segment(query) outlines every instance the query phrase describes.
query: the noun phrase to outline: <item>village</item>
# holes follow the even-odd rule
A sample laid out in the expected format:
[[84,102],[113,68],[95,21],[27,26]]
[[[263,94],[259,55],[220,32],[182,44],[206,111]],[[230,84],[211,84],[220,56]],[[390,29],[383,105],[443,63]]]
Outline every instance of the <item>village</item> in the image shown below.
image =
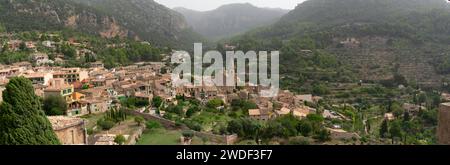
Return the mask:
[[[403,119],[406,114],[413,117],[422,115],[428,107],[424,104],[416,104],[401,96],[404,101],[385,107],[378,105],[363,107],[362,103],[347,103],[351,99],[343,97],[349,89],[356,99],[360,95],[374,96],[379,88],[376,84],[359,83],[351,84],[336,84],[332,92],[321,96],[310,94],[299,94],[286,90],[280,90],[276,97],[266,98],[259,95],[261,88],[257,86],[234,87],[226,86],[174,86],[171,77],[172,66],[168,54],[177,52],[161,53],[162,60],[158,62],[138,62],[116,67],[106,67],[102,61],[96,60],[84,64],[85,67],[69,67],[64,64],[73,59],[85,59],[96,54],[90,42],[73,38],[65,39],[58,34],[49,34],[40,34],[39,40],[20,40],[10,34],[2,34],[4,44],[1,52],[27,52],[29,58],[0,66],[0,92],[4,90],[9,79],[13,77],[25,77],[32,82],[36,95],[44,100],[55,96],[63,98],[66,105],[64,112],[58,115],[49,115],[48,117],[61,143],[70,145],[81,144],[97,145],[138,144],[260,144],[262,140],[258,136],[267,136],[264,144],[285,144],[291,141],[298,141],[302,144],[338,144],[389,143],[389,140],[373,140],[375,136],[385,137],[377,130],[382,129],[384,121],[393,121]],[[244,126],[239,130],[232,127],[237,121],[244,123],[248,120],[267,126],[267,132],[258,134],[246,135]],[[294,121],[294,133],[290,133],[288,128],[282,133],[271,133],[269,129],[276,129],[276,124],[265,124],[274,121],[278,122],[284,127],[292,127],[283,124],[283,120]],[[73,47],[71,58],[67,58],[67,52],[60,53],[63,46]],[[125,47],[127,43],[111,43],[103,46],[108,48]],[[449,94],[442,93],[441,100],[450,100]],[[224,49],[234,50],[236,46],[225,44]],[[400,85],[396,92],[410,90]],[[309,138],[297,137],[297,134],[313,137]],[[274,137],[283,137],[288,140],[273,139]],[[140,45],[150,45],[146,41]],[[361,112],[364,107],[367,111]],[[305,119],[307,124],[302,124]]]
[[[266,121],[285,115],[291,114],[299,119],[305,118],[310,114],[315,114],[317,110],[306,105],[317,103],[321,98],[310,94],[298,95],[288,91],[281,91],[277,97],[271,98],[258,97],[259,87],[195,87],[191,86],[173,87],[170,72],[171,68],[166,65],[169,56],[165,55],[165,62],[141,62],[126,66],[106,69],[102,62],[90,62],[88,68],[73,67],[69,68],[63,66],[65,54],[53,53],[63,45],[67,44],[75,48],[76,58],[83,58],[94,53],[89,47],[89,42],[80,43],[73,39],[62,41],[58,34],[45,34],[49,40],[39,41],[26,41],[15,39],[6,40],[3,49],[12,52],[19,52],[25,49],[31,55],[29,60],[0,66],[0,91],[4,90],[9,78],[13,77],[22,76],[30,80],[33,84],[36,95],[44,99],[53,96],[60,96],[65,100],[67,107],[63,116],[48,116],[54,129],[63,144],[115,144],[114,139],[117,135],[126,133],[127,144],[135,144],[145,128],[145,124],[135,125],[126,122],[116,126],[124,129],[111,128],[106,131],[98,128],[96,119],[113,109],[125,109],[133,111],[132,116],[141,116],[147,119],[155,119],[163,123],[164,127],[180,127],[176,120],[184,119],[183,115],[179,115],[175,120],[172,113],[167,113],[163,110],[171,106],[176,106],[182,102],[181,97],[185,100],[191,100],[205,106],[208,102],[220,100],[220,106],[212,107],[218,111],[230,110],[233,101],[244,100],[255,105],[242,111],[238,116],[245,116],[253,120]],[[196,129],[200,134],[211,134],[211,137],[206,135],[206,140],[221,144],[232,144],[238,141],[237,135],[227,135],[223,138],[213,133],[212,128]],[[335,136],[348,136],[353,137],[358,135],[353,133],[349,133],[336,126],[328,129],[334,134],[345,134]],[[327,110],[323,114],[324,118],[342,119],[346,116]],[[131,98],[136,102],[144,103],[138,106],[134,105],[123,105],[124,101]],[[154,103],[156,97],[164,102],[156,107]],[[216,122],[211,120],[209,127],[214,127]],[[226,122],[234,118],[228,117],[222,121]],[[6,34],[3,34],[4,38],[12,38]],[[189,107],[183,109],[185,115]],[[217,138],[221,140],[210,140],[212,137]],[[41,52],[42,47],[47,51]],[[206,141],[203,136],[201,141]],[[107,45],[110,47],[119,45]]]

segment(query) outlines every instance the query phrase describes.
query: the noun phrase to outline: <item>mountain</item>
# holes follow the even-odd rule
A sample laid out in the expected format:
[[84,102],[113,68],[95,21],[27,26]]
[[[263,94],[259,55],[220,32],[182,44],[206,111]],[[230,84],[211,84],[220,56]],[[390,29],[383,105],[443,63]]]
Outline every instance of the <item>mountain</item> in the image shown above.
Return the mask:
[[69,28],[81,31],[86,33],[99,35],[106,38],[121,37],[128,37],[140,40],[146,40],[156,45],[178,47],[187,47],[195,41],[202,40],[201,37],[190,29],[182,15],[151,0],[0,0],[0,22],[10,31],[37,30],[60,30],[65,28]]
[[196,31],[210,39],[215,40],[235,35],[249,30],[261,26],[268,25],[277,21],[280,17],[289,11],[281,9],[263,8],[259,8],[248,3],[242,4],[231,4],[222,6],[214,10],[202,12],[192,10],[184,8],[175,8],[175,10],[184,15],[189,25],[193,27],[195,31]]
[[[404,77],[411,83],[426,86],[438,87],[447,80],[450,70],[450,18],[450,4],[442,0],[308,0],[299,5],[274,24],[256,29],[234,38],[231,41],[242,49],[277,49],[281,51],[282,72],[295,81],[300,81],[296,78],[300,75],[318,80],[355,82],[360,79],[367,81],[384,81],[391,80],[395,77]],[[328,63],[336,58],[338,65],[330,65],[329,69],[321,65]],[[309,53],[304,52],[313,51],[313,56]],[[345,76],[345,80],[339,79]]]

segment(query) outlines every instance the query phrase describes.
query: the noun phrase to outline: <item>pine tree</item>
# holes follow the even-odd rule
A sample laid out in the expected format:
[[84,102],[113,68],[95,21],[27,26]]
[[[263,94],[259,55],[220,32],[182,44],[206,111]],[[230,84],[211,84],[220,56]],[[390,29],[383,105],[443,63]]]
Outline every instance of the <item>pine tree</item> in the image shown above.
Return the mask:
[[30,81],[23,77],[15,77],[10,80],[3,93],[3,102],[0,106],[0,144],[5,145],[56,145],[60,143],[55,134],[49,121],[42,110],[42,105],[38,97],[35,95],[33,87]]

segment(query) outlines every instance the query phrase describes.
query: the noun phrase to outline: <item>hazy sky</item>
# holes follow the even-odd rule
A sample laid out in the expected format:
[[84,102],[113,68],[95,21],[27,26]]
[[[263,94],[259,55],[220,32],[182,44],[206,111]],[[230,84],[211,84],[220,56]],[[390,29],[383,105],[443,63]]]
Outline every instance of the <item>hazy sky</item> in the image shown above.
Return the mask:
[[306,0],[154,0],[157,2],[166,6],[170,8],[178,7],[182,7],[190,9],[192,9],[200,11],[205,11],[214,9],[220,6],[225,4],[236,3],[247,3],[247,2],[259,7],[281,8],[286,9],[294,9],[296,5]]

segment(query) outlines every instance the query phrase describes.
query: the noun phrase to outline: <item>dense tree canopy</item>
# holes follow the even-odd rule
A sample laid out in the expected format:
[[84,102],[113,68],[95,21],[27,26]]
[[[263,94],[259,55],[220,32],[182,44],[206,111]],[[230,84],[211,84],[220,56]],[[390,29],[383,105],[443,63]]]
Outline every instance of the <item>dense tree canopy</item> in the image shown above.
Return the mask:
[[67,109],[67,105],[66,101],[62,96],[58,95],[52,95],[45,98],[43,104],[43,110],[45,111],[46,115],[52,116],[53,115],[65,115]]
[[28,79],[21,77],[17,77],[11,79],[3,93],[3,98],[4,102],[0,105],[0,144],[9,145],[55,145],[60,143],[55,134],[49,121],[42,110],[39,98],[35,95],[33,87],[31,83]]

